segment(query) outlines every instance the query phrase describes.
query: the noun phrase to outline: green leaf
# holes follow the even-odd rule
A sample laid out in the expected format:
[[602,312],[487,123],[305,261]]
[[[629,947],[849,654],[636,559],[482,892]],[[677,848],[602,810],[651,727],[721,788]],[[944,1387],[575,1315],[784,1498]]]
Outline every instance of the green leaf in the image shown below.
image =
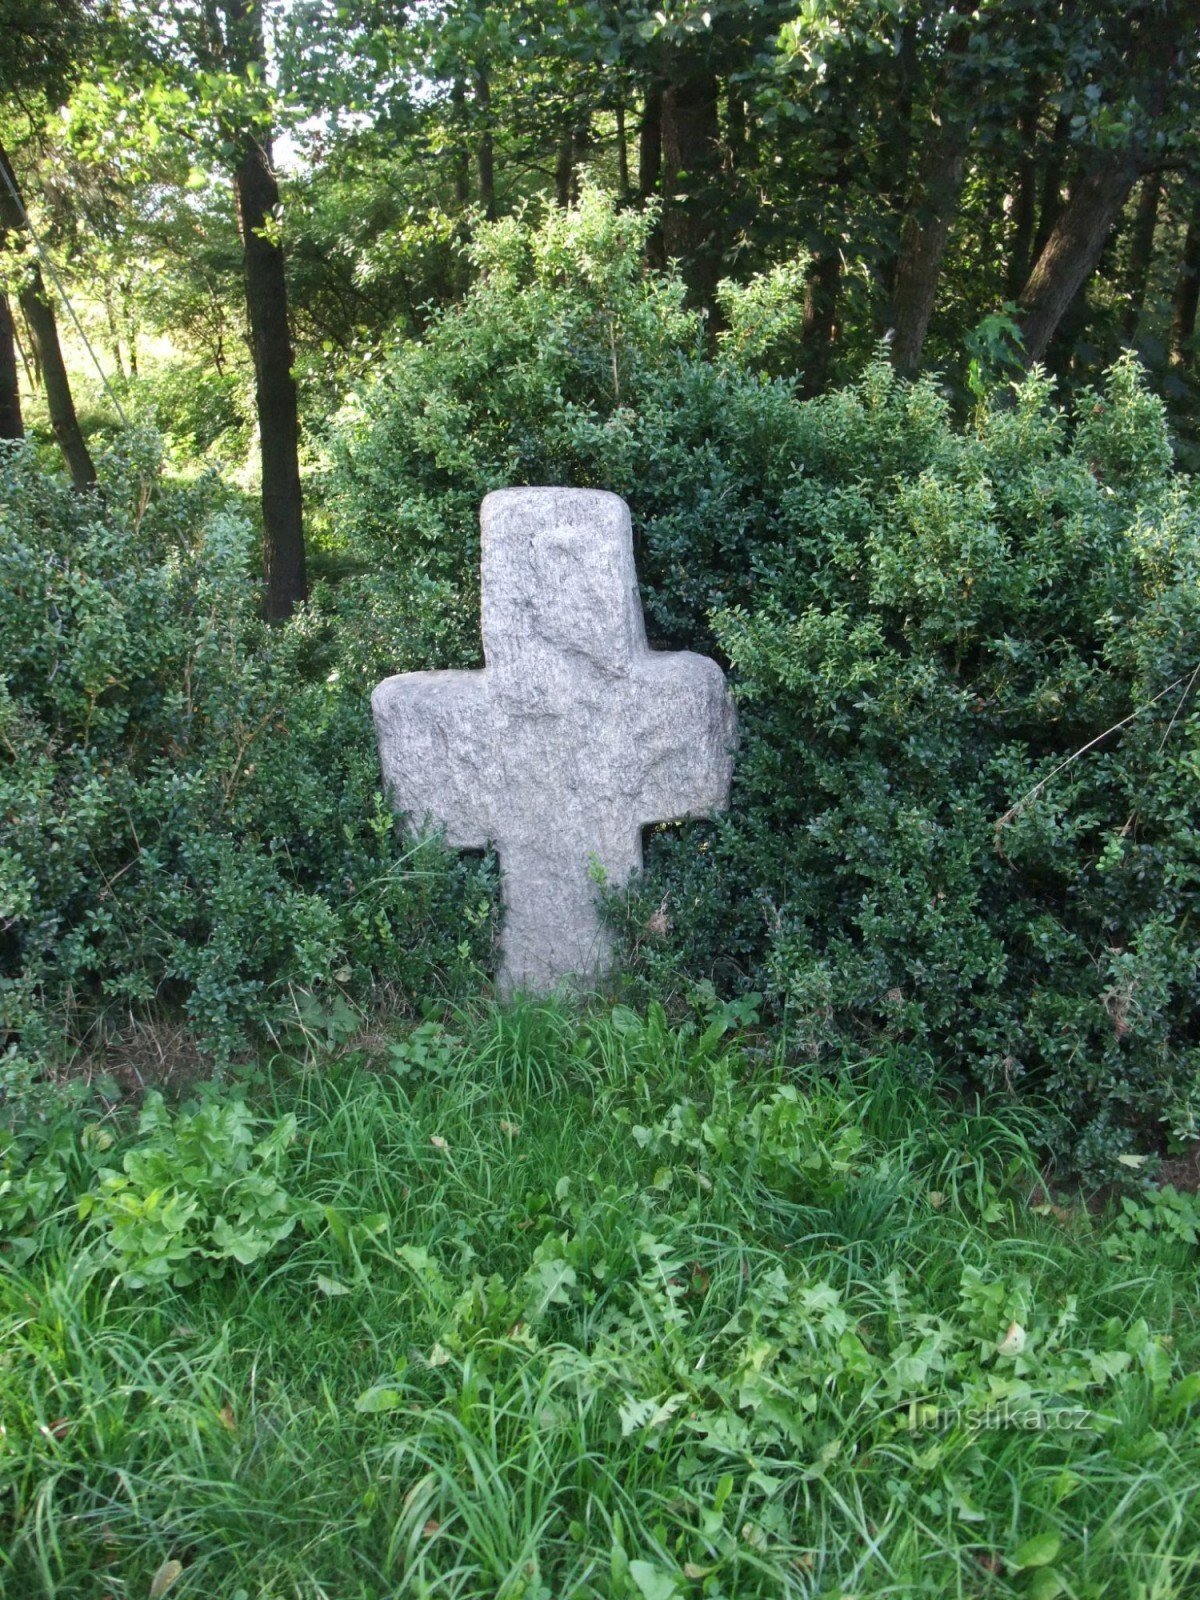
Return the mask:
[[1019,1546],[1012,1559],[1013,1566],[1019,1570],[1047,1567],[1054,1561],[1061,1547],[1061,1541],[1058,1535],[1050,1530],[1033,1536]]
[[642,1560],[634,1560],[629,1563],[629,1572],[643,1600],[671,1600],[676,1593],[677,1585],[674,1577],[656,1564]]
[[405,1401],[402,1391],[388,1385],[379,1385],[364,1391],[355,1402],[355,1411],[364,1414],[374,1414],[393,1411],[402,1407]]
[[1066,1591],[1063,1581],[1055,1569],[1047,1567],[1035,1572],[1032,1578],[1027,1591],[1030,1600],[1054,1600]]
[[161,1564],[153,1576],[149,1590],[150,1600],[161,1600],[174,1585],[184,1570],[181,1561],[170,1559]]

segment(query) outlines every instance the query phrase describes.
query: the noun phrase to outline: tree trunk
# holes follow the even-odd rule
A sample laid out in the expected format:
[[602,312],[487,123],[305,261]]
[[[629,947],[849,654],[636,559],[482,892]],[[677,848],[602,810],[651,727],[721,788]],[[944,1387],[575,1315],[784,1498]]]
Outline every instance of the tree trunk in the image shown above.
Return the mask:
[[111,289],[107,285],[102,293],[110,339],[112,358],[118,375],[124,379],[127,375],[122,350],[121,333]]
[[915,199],[903,223],[893,299],[894,334],[891,352],[893,364],[899,373],[910,374],[917,370],[934,305],[941,266],[963,184],[969,132],[966,123],[955,118],[934,129],[927,141],[918,176]]
[[841,283],[842,261],[840,248],[831,240],[814,262],[806,280],[802,332],[803,371],[802,390],[807,395],[819,393],[826,379],[835,335],[837,305]]
[[628,203],[630,195],[630,175],[626,132],[624,103],[618,103],[615,109],[618,167],[618,200],[623,205]]
[[917,69],[917,24],[910,16],[900,27],[895,57],[894,112],[885,136],[879,140],[880,159],[877,165],[876,187],[886,203],[887,227],[877,271],[882,293],[877,299],[875,314],[878,333],[890,324],[892,298],[895,288],[899,256],[899,236],[908,191],[914,131],[912,127]]
[[1037,179],[1036,148],[1041,106],[1041,87],[1035,83],[1030,89],[1018,117],[1018,132],[1020,143],[1012,217],[1012,235],[1006,271],[1006,286],[1009,299],[1015,299],[1025,282],[1031,261],[1034,234],[1037,218]]
[[481,68],[476,71],[475,82],[476,101],[481,117],[481,124],[477,154],[477,174],[480,202],[488,221],[495,221],[497,214],[495,191],[494,156],[493,136],[490,117],[490,79],[486,69]]
[[1192,367],[1195,357],[1194,343],[1196,330],[1198,301],[1200,301],[1200,203],[1196,203],[1186,233],[1182,260],[1176,284],[1170,342],[1170,360],[1173,367],[1186,371]]
[[657,192],[661,175],[662,155],[662,115],[663,89],[661,83],[653,82],[647,87],[639,136],[639,172],[638,185],[641,198],[644,202]]
[[818,393],[826,381],[836,330],[837,306],[841,288],[843,266],[840,227],[846,215],[846,194],[850,182],[853,142],[847,129],[839,128],[833,137],[830,153],[835,160],[828,181],[822,185],[821,244],[806,276],[801,345],[803,366],[802,389],[807,394]]
[[18,440],[24,437],[23,420],[21,410],[15,334],[11,311],[6,296],[0,293],[0,440]]
[[[19,292],[19,300],[45,392],[51,423],[75,488],[82,491],[96,484],[96,471],[79,425],[59,339],[55,314],[39,267],[36,263],[27,271],[25,285]],[[6,236],[22,237],[27,231],[27,222],[14,171],[4,148],[0,145],[0,249]],[[11,331],[11,312],[8,319]]]
[[746,106],[740,87],[729,85],[726,96],[727,146],[729,165],[735,169],[744,164],[748,144]]
[[[283,247],[278,240],[279,189],[272,162],[272,141],[269,126],[248,124],[239,131],[240,154],[233,172],[248,322],[256,384],[256,410],[259,424],[264,532],[265,617],[270,621],[285,620],[307,597],[306,562],[298,455],[299,432],[297,391],[294,377]],[[262,0],[226,0],[228,69],[248,76],[253,67],[261,83],[267,79]]]
[[1038,220],[1027,268],[1039,257],[1062,209],[1062,187],[1070,124],[1070,117],[1065,111],[1058,111],[1051,136],[1050,151],[1043,173],[1038,211]]
[[135,379],[138,375],[138,356],[137,345],[138,331],[136,318],[133,308],[132,283],[127,278],[121,285],[122,320],[125,328],[125,333],[129,373]]
[[298,454],[298,409],[289,326],[283,251],[275,236],[278,187],[272,167],[270,140],[260,136],[246,144],[235,171],[238,217],[243,249],[244,281],[256,383],[256,403],[260,434],[264,530],[265,614],[270,621],[285,620],[307,596],[306,567]]
[[453,158],[453,170],[455,199],[460,208],[468,204],[470,196],[470,157],[465,135],[466,105],[466,84],[461,78],[455,78],[451,92],[453,119],[460,141]]
[[1143,309],[1153,255],[1162,185],[1160,173],[1152,172],[1145,177],[1141,186],[1131,239],[1126,300],[1123,316],[1123,331],[1127,340],[1134,339]]
[[591,143],[591,130],[587,117],[564,129],[557,145],[555,169],[555,188],[556,204],[562,209],[567,209],[578,200],[577,161],[581,155],[585,155]]
[[[24,325],[25,338],[21,338],[21,331],[10,303],[10,314],[12,314],[14,338],[25,374],[28,387],[31,393],[36,393],[41,387],[40,371],[38,367],[36,353],[33,349],[27,322],[25,322],[23,308],[21,314],[21,320]],[[16,305],[20,307],[19,298]]]
[[1055,220],[1020,297],[1018,321],[1023,336],[1028,363],[1042,360],[1063,316],[1099,261],[1111,228],[1137,182],[1149,169],[1154,141],[1146,137],[1147,130],[1153,131],[1166,106],[1171,73],[1178,58],[1189,49],[1199,9],[1197,0],[1177,0],[1156,14],[1146,13],[1127,52],[1127,93],[1139,109],[1126,145],[1095,153],[1074,184],[1068,201]]
[[666,84],[662,100],[663,247],[668,259],[679,259],[689,305],[713,309],[721,262],[719,211],[714,192],[721,161],[717,79],[709,73]]
[[567,130],[559,140],[556,153],[555,174],[555,197],[557,206],[564,210],[570,208],[572,180],[574,162],[573,157],[573,138],[571,132]]
[[1018,303],[1018,323],[1023,337],[1026,359],[1030,364],[1042,361],[1062,317],[1098,262],[1111,228],[1139,176],[1139,163],[1129,151],[1116,151],[1093,164],[1082,176],[1054,225],[1024,287]]
[[966,58],[970,41],[972,0],[952,0],[948,8],[955,14],[938,74],[930,126],[925,133],[915,181],[901,229],[892,300],[893,329],[892,360],[896,370],[907,375],[917,369],[936,298],[938,279],[952,224],[958,211],[975,111],[974,99],[963,82],[961,62]]
[[572,167],[568,195],[569,206],[577,206],[580,198],[580,163],[586,160],[593,145],[590,117],[585,116],[572,131],[571,139],[572,147]]
[[62,451],[74,488],[85,491],[97,482],[96,471],[79,424],[59,340],[56,319],[39,271],[35,268],[30,286],[21,291],[20,301],[35,352],[53,430]]

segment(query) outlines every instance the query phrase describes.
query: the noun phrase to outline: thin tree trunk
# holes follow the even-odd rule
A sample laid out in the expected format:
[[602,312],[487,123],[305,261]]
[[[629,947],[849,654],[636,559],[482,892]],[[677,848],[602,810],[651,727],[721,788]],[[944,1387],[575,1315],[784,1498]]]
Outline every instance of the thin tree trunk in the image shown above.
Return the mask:
[[663,248],[668,259],[679,258],[689,305],[713,309],[721,262],[719,207],[713,191],[720,169],[720,140],[717,79],[712,73],[706,73],[666,85],[662,101]]
[[453,165],[455,199],[460,208],[468,204],[470,196],[470,158],[465,136],[466,104],[466,84],[461,78],[455,78],[451,92],[454,124],[461,141],[454,154]]
[[[33,394],[41,388],[40,372],[37,365],[36,354],[32,349],[31,336],[22,310],[21,322],[24,326],[25,338],[21,337],[20,326],[14,313],[13,320],[14,338],[25,374],[28,387]],[[17,304],[19,309],[19,298]]]
[[662,115],[663,87],[659,82],[653,82],[647,87],[639,136],[639,193],[644,202],[657,192],[661,176],[662,156]]
[[25,436],[21,408],[14,324],[7,297],[0,293],[0,440],[19,440]]
[[801,346],[803,362],[802,389],[807,394],[818,393],[826,381],[836,330],[837,308],[841,288],[843,264],[839,226],[846,213],[846,192],[850,181],[853,142],[848,131],[842,127],[835,133],[831,147],[834,165],[827,182],[821,186],[823,195],[821,246],[806,276]]
[[117,369],[117,378],[125,378],[125,359],[122,354],[122,331],[117,321],[117,309],[112,302],[112,291],[107,284],[104,288],[104,318],[109,326],[109,351],[112,356],[112,363]]
[[747,122],[745,101],[740,89],[735,85],[728,85],[726,96],[727,146],[729,165],[735,169],[744,164],[747,146]]
[[[909,182],[913,136],[914,93],[917,74],[917,24],[910,16],[901,26],[896,54],[895,115],[887,137],[880,140],[881,160],[878,165],[877,189],[887,202],[888,231],[878,270],[878,278],[883,292],[877,301],[876,320],[880,332],[890,323],[892,298],[895,288],[899,257],[899,239]],[[881,320],[879,314],[886,306],[887,315]]]
[[558,207],[565,210],[570,207],[574,164],[574,142],[572,132],[567,130],[560,139],[557,148],[555,170],[555,196]]
[[490,117],[490,79],[487,70],[479,67],[475,76],[475,95],[481,118],[481,125],[477,150],[477,174],[480,202],[489,221],[496,220],[497,212],[495,191],[494,150],[493,136]]
[[[256,385],[256,403],[260,440],[264,541],[265,615],[269,621],[285,620],[307,597],[306,562],[299,462],[299,425],[283,249],[278,239],[279,190],[272,160],[271,129],[251,124],[240,131],[240,150],[233,176],[242,251],[246,306]],[[226,0],[228,68],[241,75],[255,67],[260,82],[267,79],[262,0]]]
[[617,104],[615,110],[617,141],[618,171],[618,199],[621,204],[627,204],[630,197],[630,174],[625,119],[625,110],[623,102]]
[[815,261],[806,280],[801,344],[803,355],[803,392],[810,395],[820,392],[826,379],[835,335],[837,306],[841,286],[842,262],[840,249],[831,240]]
[[892,362],[898,372],[909,374],[917,369],[934,306],[941,266],[963,185],[969,132],[965,124],[955,119],[934,130],[927,142],[918,177],[916,197],[903,223],[893,299],[893,325]]
[[580,198],[580,168],[593,146],[590,117],[585,115],[572,131],[572,166],[568,197],[570,206],[577,206]]
[[136,318],[133,308],[132,286],[130,280],[125,280],[121,286],[123,321],[125,327],[129,374],[136,379],[138,375],[138,360],[137,343],[138,331]]
[[1183,254],[1175,290],[1170,343],[1170,360],[1173,367],[1186,371],[1193,366],[1195,359],[1194,345],[1200,296],[1200,201],[1195,206],[1185,236]]
[[[639,132],[638,165],[638,187],[640,199],[643,205],[659,193],[662,181],[662,110],[664,89],[662,83],[656,80],[647,86]],[[646,250],[648,264],[659,271],[665,269],[667,260],[664,244],[661,211],[647,237]]]
[[[89,489],[96,481],[96,471],[79,425],[60,344],[55,313],[45,287],[40,267],[35,263],[26,273],[25,286],[19,291],[19,300],[44,388],[51,423],[75,489]],[[14,172],[6,151],[0,145],[0,250],[6,236],[23,237],[27,230],[26,216]]]
[[926,130],[915,181],[901,229],[892,302],[893,327],[892,360],[897,371],[910,374],[917,369],[935,303],[941,267],[951,228],[959,207],[975,110],[972,96],[964,91],[959,63],[966,55],[970,37],[972,0],[952,0],[949,9],[956,13],[946,44],[934,98],[932,125]]
[[1009,298],[1015,299],[1025,282],[1030,266],[1034,233],[1037,219],[1037,179],[1036,148],[1041,106],[1041,86],[1035,82],[1031,87],[1018,116],[1018,132],[1020,143],[1012,218],[1012,235],[1006,270],[1006,285]]
[[245,292],[256,382],[256,402],[261,446],[266,598],[265,615],[273,621],[286,619],[307,596],[306,567],[298,454],[298,407],[289,326],[283,251],[274,234],[279,191],[272,167],[270,141],[260,137],[247,143],[235,171],[238,217],[243,249]]
[[1126,302],[1123,315],[1123,330],[1127,341],[1134,338],[1143,310],[1153,255],[1162,185],[1159,172],[1151,172],[1142,181],[1131,239]]

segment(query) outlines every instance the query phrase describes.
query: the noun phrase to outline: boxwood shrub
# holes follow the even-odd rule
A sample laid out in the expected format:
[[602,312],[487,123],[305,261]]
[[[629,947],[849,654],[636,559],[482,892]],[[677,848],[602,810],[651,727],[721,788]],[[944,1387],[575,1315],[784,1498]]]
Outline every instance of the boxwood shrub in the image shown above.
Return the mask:
[[381,794],[367,698],[346,676],[319,606],[286,627],[268,629],[261,621],[251,528],[223,507],[211,484],[165,490],[152,441],[134,436],[107,459],[101,492],[79,495],[39,466],[29,448],[0,449],[0,1048],[9,1078],[95,1029],[166,1005],[183,1011],[209,1049],[226,1056],[287,1011],[300,991],[364,993],[374,981],[395,984],[402,999],[460,981],[489,949],[488,893],[478,873],[435,850],[399,846]]
[[464,302],[390,357],[342,416],[331,442],[331,506],[347,546],[371,557],[372,573],[343,587],[340,603],[365,676],[418,637],[438,666],[477,662],[477,505],[487,489],[519,482],[605,486],[630,500],[649,624],[659,644],[716,650],[733,671],[743,729],[732,813],[718,825],[662,833],[625,913],[631,953],[654,984],[679,971],[771,995],[799,1049],[816,1054],[888,1046],[918,1072],[935,1072],[1050,1100],[1060,1121],[1059,1150],[1092,1175],[1197,1130],[1200,1033],[1197,667],[1200,663],[1200,530],[1194,486],[1174,469],[1162,412],[1128,359],[1066,416],[1040,373],[956,421],[936,381],[901,382],[880,358],[849,389],[802,402],[792,381],[763,374],[774,336],[794,331],[794,268],[725,297],[726,328],[713,354],[675,279],[642,269],[643,217],[587,194],[578,210],[485,227],[473,248],[476,283]]

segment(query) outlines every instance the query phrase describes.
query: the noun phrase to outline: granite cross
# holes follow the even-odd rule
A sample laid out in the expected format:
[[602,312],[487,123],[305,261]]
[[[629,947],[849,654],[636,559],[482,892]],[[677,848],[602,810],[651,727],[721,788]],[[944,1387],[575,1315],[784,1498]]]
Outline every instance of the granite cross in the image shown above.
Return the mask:
[[648,648],[638,595],[628,507],[618,496],[600,491],[530,488],[492,492],[481,505],[483,670],[411,672],[388,678],[375,689],[372,702],[384,779],[394,804],[412,823],[437,825],[453,848],[497,848],[504,913],[499,981],[502,991],[546,992],[569,978],[588,980],[604,974],[611,943],[596,902],[597,866],[609,884],[619,888],[641,866],[644,825],[719,811],[728,803],[736,722],[723,674],[714,660],[689,652],[659,652]]

